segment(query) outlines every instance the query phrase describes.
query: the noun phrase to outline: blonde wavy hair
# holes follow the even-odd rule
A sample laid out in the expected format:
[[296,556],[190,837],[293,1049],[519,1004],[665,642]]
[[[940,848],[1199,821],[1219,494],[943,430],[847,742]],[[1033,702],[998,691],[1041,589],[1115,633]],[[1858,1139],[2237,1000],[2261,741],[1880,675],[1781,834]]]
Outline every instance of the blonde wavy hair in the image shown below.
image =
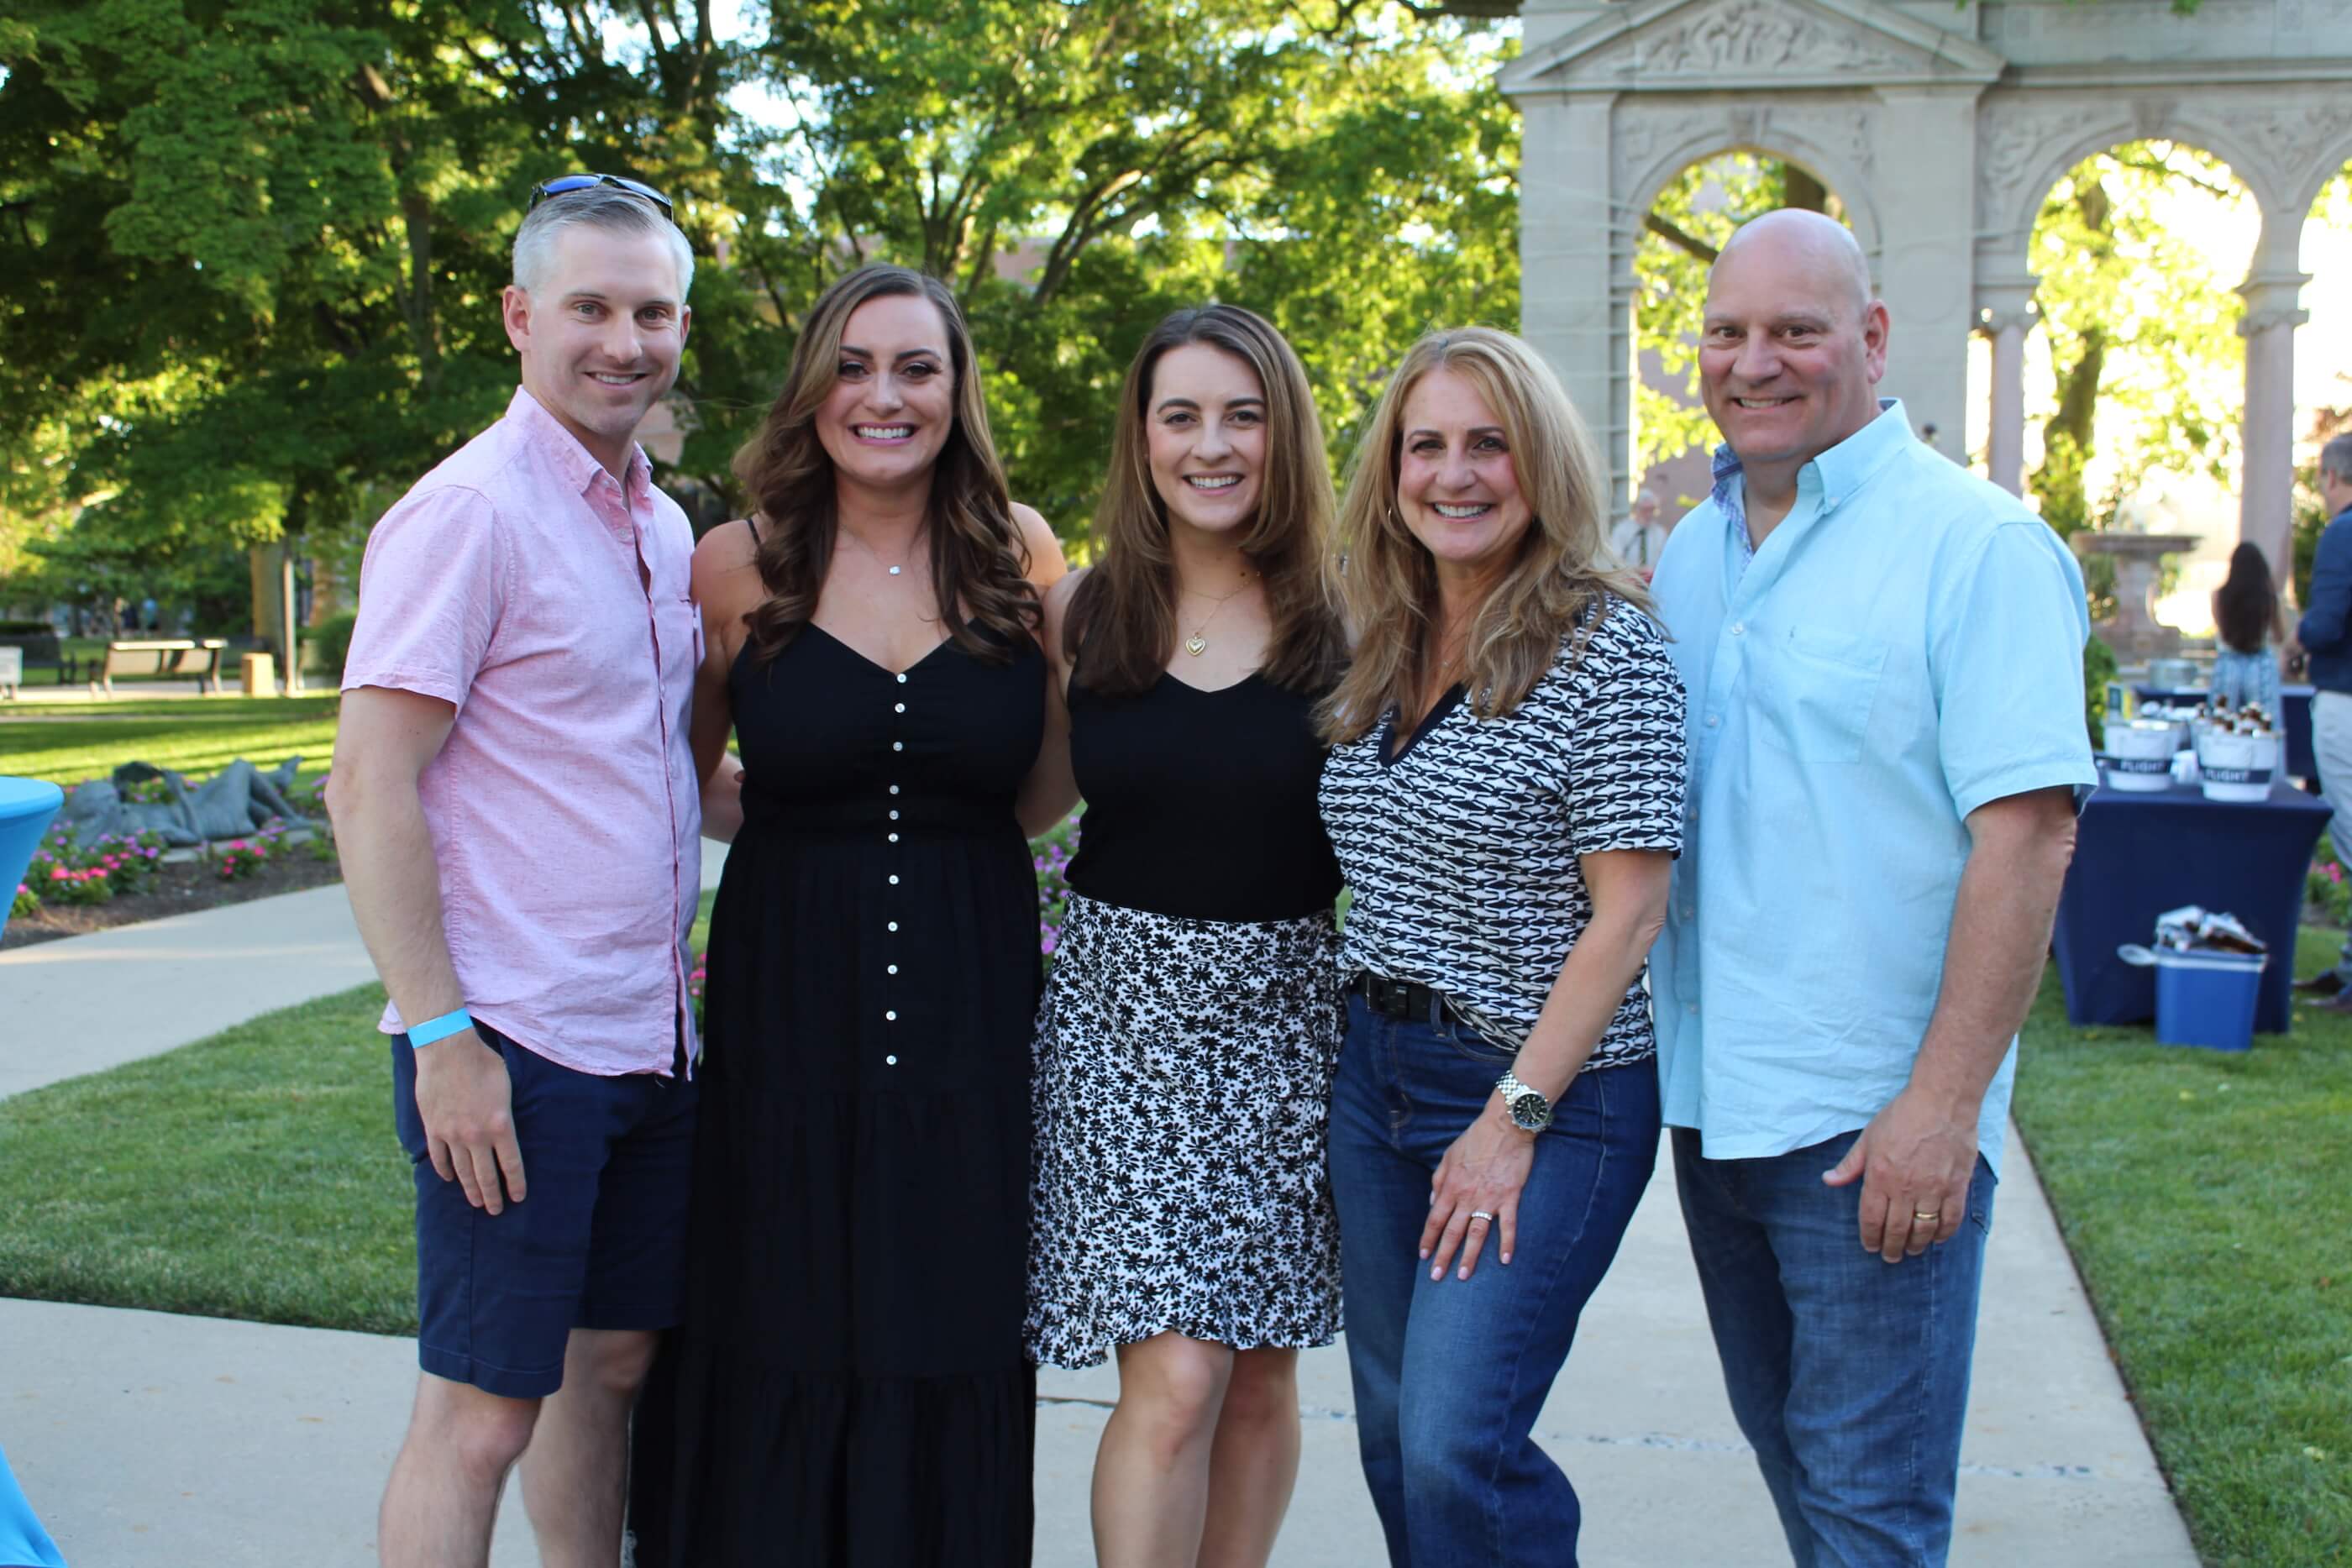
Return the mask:
[[1429,333],[1413,345],[1391,377],[1355,453],[1339,517],[1342,602],[1358,639],[1352,664],[1318,711],[1322,733],[1333,744],[1349,743],[1373,729],[1392,708],[1412,712],[1439,654],[1432,643],[1439,594],[1433,559],[1403,521],[1398,486],[1406,401],[1423,378],[1443,369],[1474,384],[1502,425],[1517,480],[1533,516],[1508,570],[1475,612],[1466,641],[1464,678],[1469,707],[1482,720],[1513,712],[1572,640],[1571,663],[1611,612],[1612,598],[1649,612],[1648,591],[1607,549],[1601,517],[1606,478],[1586,428],[1554,373],[1521,339],[1492,329],[1469,327]]

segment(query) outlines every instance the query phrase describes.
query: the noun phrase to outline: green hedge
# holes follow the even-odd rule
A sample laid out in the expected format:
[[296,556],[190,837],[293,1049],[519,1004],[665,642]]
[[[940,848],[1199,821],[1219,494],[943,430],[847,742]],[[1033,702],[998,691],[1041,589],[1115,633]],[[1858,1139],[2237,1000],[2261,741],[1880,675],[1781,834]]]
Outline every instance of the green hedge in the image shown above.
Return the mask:
[[331,616],[309,631],[309,645],[313,652],[320,672],[333,683],[340,685],[356,623],[356,612],[343,612]]

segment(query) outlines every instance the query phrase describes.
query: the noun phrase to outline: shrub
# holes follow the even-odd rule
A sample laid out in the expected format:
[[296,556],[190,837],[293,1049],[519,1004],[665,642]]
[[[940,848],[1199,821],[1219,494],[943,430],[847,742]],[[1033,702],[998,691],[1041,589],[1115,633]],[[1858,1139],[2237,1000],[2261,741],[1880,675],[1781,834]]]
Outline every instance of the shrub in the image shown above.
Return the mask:
[[104,904],[119,894],[128,895],[143,891],[154,881],[162,854],[162,838],[152,832],[129,837],[104,834],[85,845],[69,825],[55,830],[36,852],[26,880],[38,897],[47,902],[68,905]]
[[251,876],[271,858],[268,851],[257,841],[236,840],[229,842],[216,856],[219,879],[226,881],[242,880]]
[[2107,685],[2117,677],[2118,666],[2115,654],[2099,638],[2093,636],[2086,641],[2084,655],[2084,674],[2086,716],[2093,749],[2099,752],[2105,750],[2104,724],[2105,715]]
[[36,855],[32,875],[44,901],[62,906],[89,905],[110,902],[114,890],[104,871],[92,868],[77,868],[51,861],[45,867],[43,856]]
[[2337,925],[2352,925],[2352,877],[2348,877],[2328,836],[2322,834],[2315,847],[2306,881],[2306,904],[2323,912]]
[[1066,879],[1066,869],[1076,853],[1079,832],[1079,815],[1076,813],[1032,841],[1033,866],[1036,874],[1039,913],[1039,948],[1049,967],[1060,943],[1069,892]]
[[43,904],[40,897],[26,884],[20,882],[16,888],[9,914],[11,918],[26,917],[37,914]]
[[329,617],[309,631],[309,644],[314,652],[320,670],[331,681],[340,685],[356,623],[356,612],[341,612]]

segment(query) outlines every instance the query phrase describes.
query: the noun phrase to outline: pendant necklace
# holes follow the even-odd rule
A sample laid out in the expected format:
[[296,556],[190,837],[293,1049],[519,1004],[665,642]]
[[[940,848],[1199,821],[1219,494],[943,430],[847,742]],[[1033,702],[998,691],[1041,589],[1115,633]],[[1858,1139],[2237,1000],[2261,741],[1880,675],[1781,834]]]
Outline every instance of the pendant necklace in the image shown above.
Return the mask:
[[1197,657],[1203,653],[1208,644],[1205,636],[1207,629],[1226,603],[1248,587],[1255,574],[1245,572],[1240,585],[1223,596],[1216,600],[1211,611],[1192,634],[1183,641],[1182,646],[1189,654]]
[[[860,534],[855,530],[843,528],[836,525],[836,534],[845,533],[879,564],[884,566],[888,575],[898,577],[902,575],[903,568],[901,564],[892,564],[880,555],[877,549]],[[919,540],[922,532],[919,529],[915,539]]]

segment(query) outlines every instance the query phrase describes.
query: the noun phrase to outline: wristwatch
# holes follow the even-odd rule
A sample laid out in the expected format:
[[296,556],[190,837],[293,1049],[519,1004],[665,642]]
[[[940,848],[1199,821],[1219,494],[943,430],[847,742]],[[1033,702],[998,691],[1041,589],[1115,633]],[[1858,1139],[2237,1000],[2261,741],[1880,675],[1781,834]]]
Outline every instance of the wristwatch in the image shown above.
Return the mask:
[[1553,1108],[1545,1095],[1517,1080],[1514,1073],[1507,1071],[1497,1081],[1496,1086],[1513,1122],[1520,1129],[1532,1133],[1540,1133],[1549,1125],[1553,1117]]

